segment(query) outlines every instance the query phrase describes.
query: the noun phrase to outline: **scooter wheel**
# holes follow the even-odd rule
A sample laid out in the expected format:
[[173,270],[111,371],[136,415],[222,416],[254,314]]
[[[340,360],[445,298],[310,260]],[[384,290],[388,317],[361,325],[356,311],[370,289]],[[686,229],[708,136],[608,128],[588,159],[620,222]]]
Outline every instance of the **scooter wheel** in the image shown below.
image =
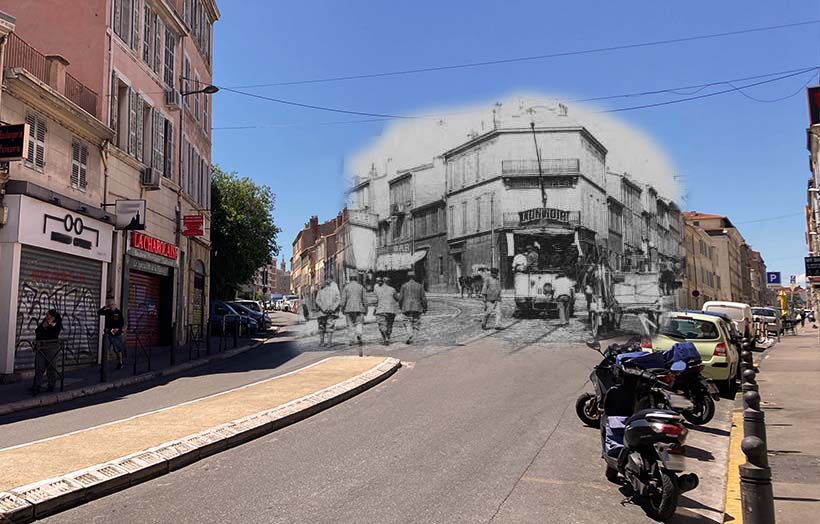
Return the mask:
[[655,477],[658,481],[657,487],[661,492],[656,492],[649,496],[649,509],[650,517],[662,522],[668,521],[675,513],[678,501],[679,494],[679,490],[675,474],[664,470],[658,470]]
[[605,473],[606,478],[609,482],[617,484],[620,483],[619,478],[619,474],[617,469],[607,466]]
[[577,398],[575,406],[577,415],[584,424],[591,427],[598,428],[600,424],[597,401],[596,397],[590,393],[583,393]]
[[700,398],[692,401],[696,408],[692,411],[684,411],[683,415],[686,420],[695,425],[704,425],[711,421],[715,414],[715,402],[707,393]]

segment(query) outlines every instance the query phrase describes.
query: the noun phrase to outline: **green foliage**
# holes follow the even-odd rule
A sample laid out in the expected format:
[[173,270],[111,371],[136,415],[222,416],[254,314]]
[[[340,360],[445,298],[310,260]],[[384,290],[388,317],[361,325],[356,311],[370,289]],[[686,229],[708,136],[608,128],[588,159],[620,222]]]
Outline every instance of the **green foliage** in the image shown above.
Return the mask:
[[213,298],[234,297],[239,287],[252,279],[256,270],[263,266],[280,252],[275,239],[280,230],[274,223],[273,216],[275,196],[269,187],[257,185],[247,177],[240,178],[236,172],[226,172],[214,164],[212,176],[212,208],[211,233],[212,247],[211,270],[211,289]]

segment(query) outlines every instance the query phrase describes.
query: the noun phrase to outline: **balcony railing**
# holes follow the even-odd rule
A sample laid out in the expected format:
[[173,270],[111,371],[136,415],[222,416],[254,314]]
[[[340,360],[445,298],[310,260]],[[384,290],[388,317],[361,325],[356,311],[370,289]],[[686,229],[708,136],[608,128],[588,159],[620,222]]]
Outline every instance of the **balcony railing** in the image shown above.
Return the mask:
[[[580,173],[580,160],[576,158],[566,158],[562,159],[541,159],[541,169],[544,174],[553,174]],[[502,175],[527,175],[538,174],[538,160],[502,160]]]
[[[47,58],[20,38],[14,33],[10,33],[5,49],[5,67],[12,68],[22,68],[43,82],[53,87],[56,83],[51,77],[51,66]],[[66,73],[65,80],[64,96],[89,113],[96,116],[98,94],[80,82],[70,74]]]

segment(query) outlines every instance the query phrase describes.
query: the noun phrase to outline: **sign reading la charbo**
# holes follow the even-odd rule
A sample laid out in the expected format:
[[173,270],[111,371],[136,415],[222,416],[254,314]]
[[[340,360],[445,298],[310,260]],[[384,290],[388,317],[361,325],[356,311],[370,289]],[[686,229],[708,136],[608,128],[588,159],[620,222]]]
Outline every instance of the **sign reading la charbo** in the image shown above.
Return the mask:
[[133,248],[148,252],[166,258],[176,260],[178,255],[178,247],[174,245],[136,231],[132,231],[131,240],[131,245]]

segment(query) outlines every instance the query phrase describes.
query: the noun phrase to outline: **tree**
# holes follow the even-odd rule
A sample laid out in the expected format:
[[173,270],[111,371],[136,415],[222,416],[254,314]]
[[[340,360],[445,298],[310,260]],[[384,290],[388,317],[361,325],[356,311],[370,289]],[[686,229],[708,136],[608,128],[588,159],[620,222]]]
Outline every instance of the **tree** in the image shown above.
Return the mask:
[[240,178],[236,172],[226,172],[214,164],[212,176],[212,208],[211,231],[212,250],[211,265],[211,293],[214,298],[233,298],[241,285],[250,281],[257,269],[263,266],[280,252],[275,239],[280,230],[274,223],[273,216],[275,197],[270,187],[257,184],[247,177]]

